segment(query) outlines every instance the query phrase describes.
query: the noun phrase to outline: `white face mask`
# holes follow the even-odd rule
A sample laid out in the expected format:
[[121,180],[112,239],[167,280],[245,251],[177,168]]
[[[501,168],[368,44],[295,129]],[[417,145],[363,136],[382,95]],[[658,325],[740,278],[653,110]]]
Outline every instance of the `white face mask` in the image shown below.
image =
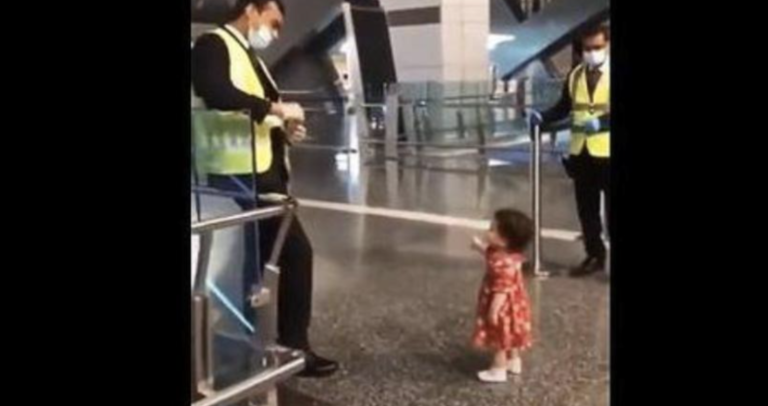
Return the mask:
[[274,40],[275,36],[272,30],[265,26],[261,26],[258,30],[253,29],[249,29],[248,36],[248,40],[252,47],[259,50],[267,48]]
[[606,48],[601,50],[596,50],[583,53],[583,58],[586,64],[593,68],[602,65],[606,61],[607,57],[607,52]]

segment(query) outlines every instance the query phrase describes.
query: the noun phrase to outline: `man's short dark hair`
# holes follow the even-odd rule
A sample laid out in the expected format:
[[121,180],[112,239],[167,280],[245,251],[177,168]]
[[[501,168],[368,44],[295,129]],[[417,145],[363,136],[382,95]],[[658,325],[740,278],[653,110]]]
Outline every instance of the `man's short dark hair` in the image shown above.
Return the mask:
[[275,4],[283,15],[285,18],[286,14],[285,6],[282,0],[237,0],[230,14],[230,20],[234,20],[238,18],[243,14],[245,10],[248,5],[255,5],[260,12],[270,3],[275,3]]
[[600,25],[595,25],[588,28],[582,32],[581,38],[582,40],[596,36],[602,34],[606,40],[606,41],[610,41],[610,27],[606,24],[598,24]]

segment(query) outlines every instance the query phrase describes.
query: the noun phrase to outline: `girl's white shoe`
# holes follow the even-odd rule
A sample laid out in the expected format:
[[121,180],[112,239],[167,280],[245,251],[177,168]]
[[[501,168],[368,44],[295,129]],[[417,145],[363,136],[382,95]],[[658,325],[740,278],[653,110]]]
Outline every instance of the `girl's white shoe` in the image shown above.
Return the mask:
[[493,368],[488,370],[478,372],[478,377],[482,382],[491,383],[503,383],[507,381],[507,371],[502,368]]
[[508,371],[513,374],[516,375],[520,375],[522,372],[522,361],[520,357],[516,358],[514,358],[509,361],[508,367]]

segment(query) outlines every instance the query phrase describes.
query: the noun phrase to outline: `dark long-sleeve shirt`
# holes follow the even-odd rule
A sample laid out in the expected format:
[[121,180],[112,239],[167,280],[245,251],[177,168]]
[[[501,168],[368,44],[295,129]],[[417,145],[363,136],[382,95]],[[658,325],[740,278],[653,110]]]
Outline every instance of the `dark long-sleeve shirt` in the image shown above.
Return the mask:
[[[569,86],[569,82],[567,79],[563,85],[560,99],[554,106],[542,113],[543,123],[548,124],[563,120],[570,115],[572,107],[572,103]],[[590,98],[592,98],[598,83],[603,73],[600,69],[586,69],[585,71]],[[610,128],[610,113],[605,113],[599,117],[601,123],[601,127],[606,129]],[[567,77],[571,76],[573,72],[572,70]]]
[[265,91],[265,99],[259,98],[248,94],[235,87],[230,78],[230,62],[227,48],[222,39],[213,34],[205,34],[197,40],[192,51],[191,62],[192,85],[197,96],[203,100],[208,108],[227,111],[240,110],[250,111],[254,120],[261,124],[270,111],[272,102],[278,101],[280,97],[278,91],[273,86],[261,66],[250,51],[248,53],[261,83]]

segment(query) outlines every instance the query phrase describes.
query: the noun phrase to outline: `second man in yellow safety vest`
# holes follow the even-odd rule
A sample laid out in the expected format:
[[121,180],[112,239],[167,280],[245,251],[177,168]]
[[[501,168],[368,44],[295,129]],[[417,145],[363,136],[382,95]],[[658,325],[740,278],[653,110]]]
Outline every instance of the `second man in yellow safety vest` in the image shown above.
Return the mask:
[[581,38],[583,61],[570,72],[559,101],[554,107],[542,113],[529,111],[530,124],[546,124],[562,120],[571,115],[571,140],[569,150],[569,156],[565,161],[567,171],[574,181],[578,214],[582,228],[587,258],[578,266],[572,269],[572,276],[584,276],[605,270],[607,251],[602,238],[603,226],[601,217],[601,194],[605,199],[606,214],[610,205],[610,71],[609,48],[610,36],[608,26],[602,25],[586,31]]

